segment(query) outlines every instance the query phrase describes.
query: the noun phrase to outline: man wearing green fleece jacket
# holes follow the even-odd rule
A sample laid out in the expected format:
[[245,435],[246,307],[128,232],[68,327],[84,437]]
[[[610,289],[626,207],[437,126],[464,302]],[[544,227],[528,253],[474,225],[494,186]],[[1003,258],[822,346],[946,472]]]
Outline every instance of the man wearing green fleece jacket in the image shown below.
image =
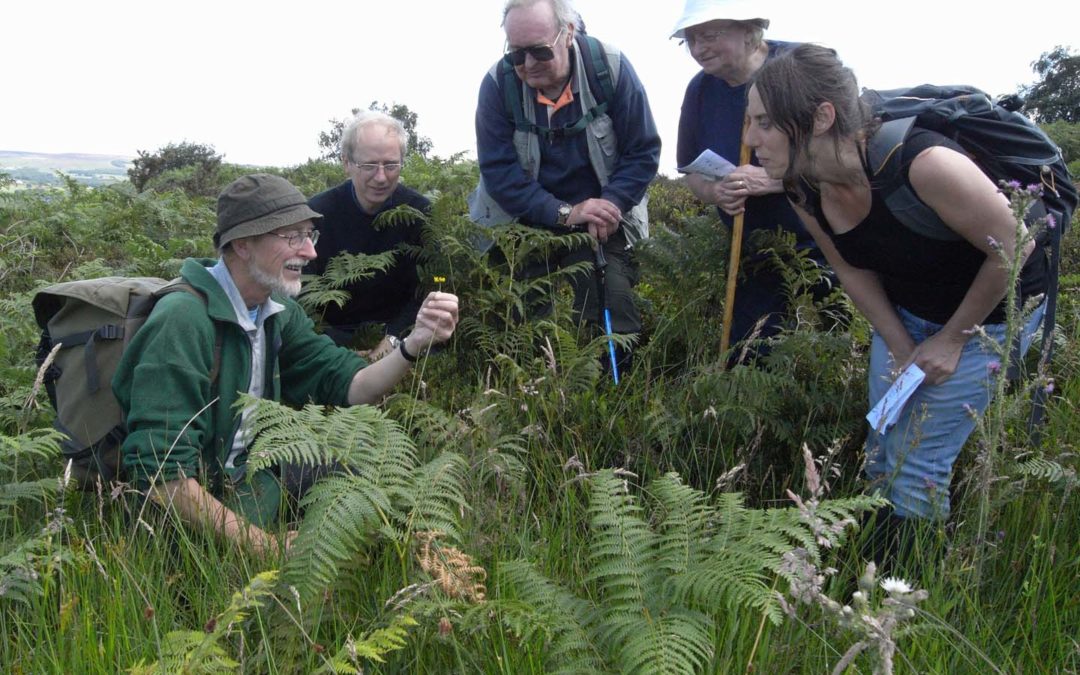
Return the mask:
[[[241,393],[284,402],[347,405],[375,402],[395,386],[425,349],[450,338],[457,323],[458,301],[451,293],[432,293],[424,300],[411,333],[398,346],[397,352],[369,366],[358,355],[320,334],[293,298],[299,293],[302,267],[316,257],[314,221],[322,216],[310,209],[303,194],[283,178],[267,174],[253,174],[234,181],[218,197],[218,225],[213,239],[221,255],[218,261],[187,259],[181,273],[184,280],[206,297],[204,301],[186,292],[164,296],[125,352],[113,381],[113,390],[124,411],[129,432],[123,444],[123,465],[129,477],[154,500],[172,506],[185,522],[201,526],[232,540],[247,541],[257,552],[290,545],[292,533],[281,543],[266,528],[277,519],[282,492],[276,470],[246,476],[248,436],[243,414],[233,407]],[[217,339],[221,341],[217,383],[210,383]]]

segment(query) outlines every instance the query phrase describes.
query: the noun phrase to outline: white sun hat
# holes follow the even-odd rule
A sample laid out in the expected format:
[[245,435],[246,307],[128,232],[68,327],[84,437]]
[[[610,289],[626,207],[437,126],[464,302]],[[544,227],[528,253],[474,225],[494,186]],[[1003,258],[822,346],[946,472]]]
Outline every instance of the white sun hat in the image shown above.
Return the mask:
[[685,8],[682,15],[677,22],[670,37],[683,39],[687,28],[713,21],[723,19],[737,21],[752,21],[756,23],[763,29],[768,28],[770,20],[761,16],[763,0],[686,0]]

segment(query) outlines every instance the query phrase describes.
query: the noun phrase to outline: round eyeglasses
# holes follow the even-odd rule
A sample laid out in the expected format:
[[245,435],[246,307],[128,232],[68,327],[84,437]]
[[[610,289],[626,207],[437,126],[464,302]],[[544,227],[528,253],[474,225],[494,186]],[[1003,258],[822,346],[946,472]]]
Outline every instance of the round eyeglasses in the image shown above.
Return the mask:
[[274,232],[266,233],[286,240],[292,249],[299,249],[303,246],[306,239],[310,239],[313,246],[317,244],[320,236],[320,231],[315,230],[303,231],[286,234],[282,234]]
[[350,163],[360,171],[360,173],[366,176],[373,176],[378,173],[380,168],[388,175],[396,174],[402,170],[403,164],[399,162],[371,163],[360,163],[350,160]]

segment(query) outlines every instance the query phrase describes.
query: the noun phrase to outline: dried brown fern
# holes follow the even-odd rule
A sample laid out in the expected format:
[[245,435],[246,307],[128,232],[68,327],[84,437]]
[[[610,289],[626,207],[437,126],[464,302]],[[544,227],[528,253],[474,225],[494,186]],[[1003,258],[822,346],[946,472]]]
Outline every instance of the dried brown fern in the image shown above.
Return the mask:
[[487,571],[482,567],[475,564],[471,556],[451,546],[440,546],[438,540],[445,535],[438,531],[423,531],[414,534],[420,546],[416,556],[421,568],[430,575],[438,586],[448,597],[480,605],[485,601]]

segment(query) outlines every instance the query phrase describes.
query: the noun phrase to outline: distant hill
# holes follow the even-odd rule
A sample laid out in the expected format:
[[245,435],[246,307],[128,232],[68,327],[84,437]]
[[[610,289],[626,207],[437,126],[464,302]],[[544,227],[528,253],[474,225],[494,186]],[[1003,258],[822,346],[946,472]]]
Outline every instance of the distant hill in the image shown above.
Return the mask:
[[126,180],[127,172],[133,158],[119,155],[104,155],[80,153],[55,154],[0,150],[0,173],[4,173],[16,180],[16,189],[60,185],[62,182],[57,172],[62,172],[79,182],[91,186],[106,185]]

